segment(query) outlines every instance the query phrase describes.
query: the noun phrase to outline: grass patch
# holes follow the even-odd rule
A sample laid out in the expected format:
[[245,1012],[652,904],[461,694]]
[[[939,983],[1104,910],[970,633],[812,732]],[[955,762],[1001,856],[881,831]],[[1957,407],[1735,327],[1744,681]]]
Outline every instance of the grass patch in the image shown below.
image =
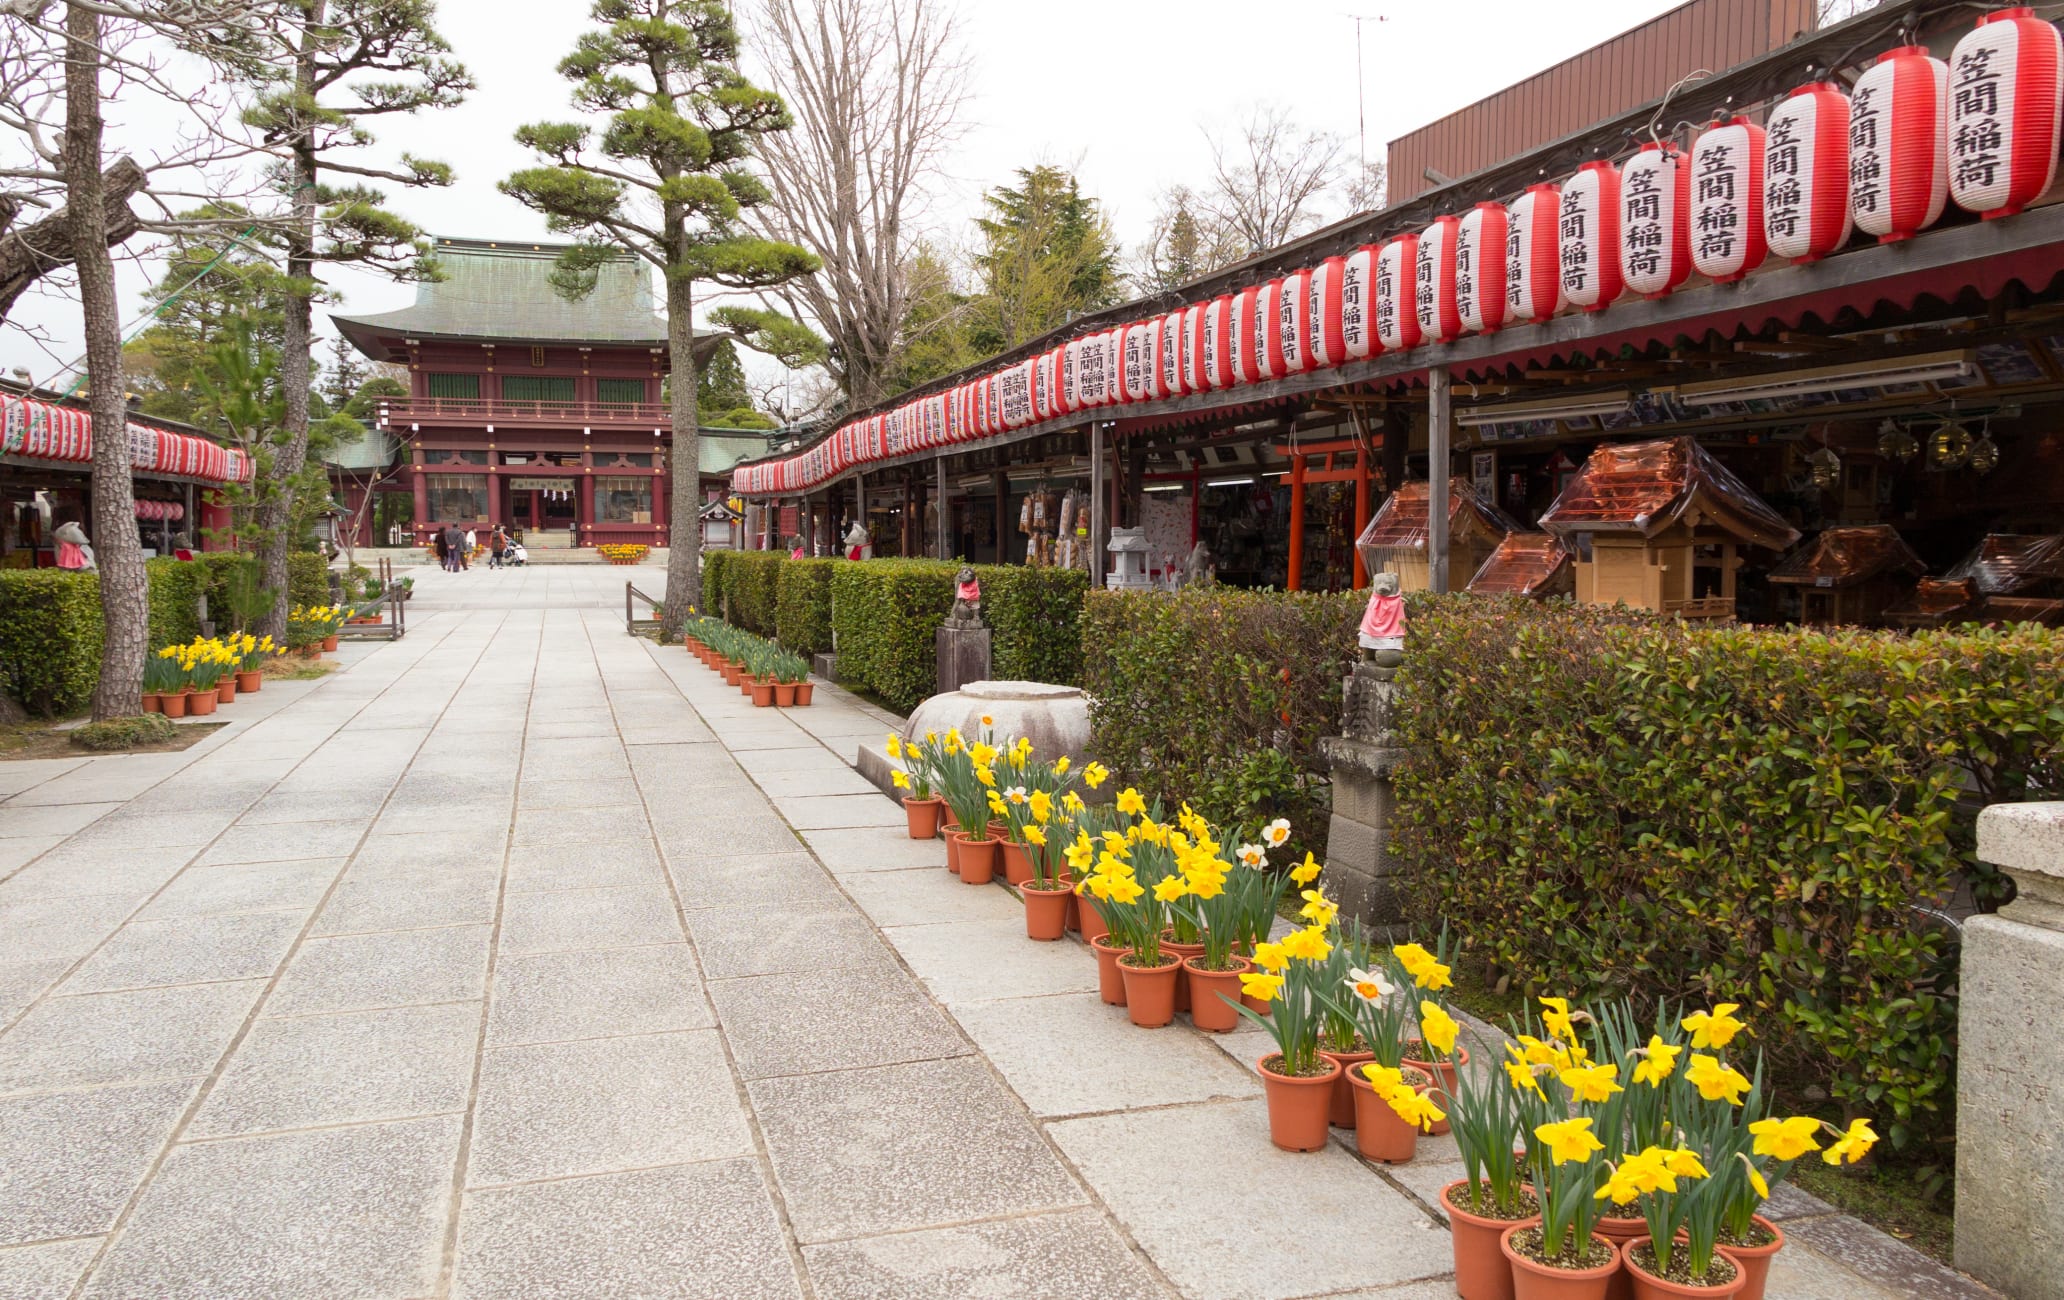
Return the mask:
[[292,681],[317,680],[337,670],[337,661],[324,659],[305,659],[289,655],[273,657],[262,664],[262,671],[266,679]]
[[[0,726],[0,762],[51,759],[78,759],[91,747],[75,743],[73,736],[97,727],[119,729],[137,720],[124,719],[111,723],[62,728],[46,721]],[[174,723],[157,715],[145,715],[171,727],[172,735],[161,739],[140,739],[96,750],[105,753],[138,753],[175,752],[186,749],[226,724],[222,722],[190,722]]]
[[177,725],[170,719],[158,713],[146,713],[134,716],[86,724],[68,731],[67,740],[78,748],[96,752],[127,752],[141,747],[162,745],[177,740]]

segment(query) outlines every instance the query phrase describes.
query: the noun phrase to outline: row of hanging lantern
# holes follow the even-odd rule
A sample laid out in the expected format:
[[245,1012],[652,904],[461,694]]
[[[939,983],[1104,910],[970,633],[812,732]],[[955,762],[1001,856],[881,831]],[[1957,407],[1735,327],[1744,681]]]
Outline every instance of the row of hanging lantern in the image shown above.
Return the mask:
[[739,468],[733,487],[748,494],[806,489],[854,466],[929,448],[991,437],[1078,412],[1230,389],[1517,325],[1543,322],[1567,308],[1601,312],[1626,295],[1654,298],[1674,292],[1696,274],[1721,283],[1741,280],[1774,257],[1807,263],[1835,253],[1858,232],[1885,242],[1904,241],[1938,222],[1950,201],[1988,220],[2017,213],[2055,181],[2064,122],[2064,45],[2055,26],[2025,7],[1985,14],[1944,61],[1917,45],[1879,55],[1847,94],[1832,80],[1803,84],[1771,109],[1762,127],[1739,115],[1715,119],[1686,151],[1661,140],[1645,145],[1623,164],[1589,161],[1563,184],[1534,184],[1509,205],[1488,203],[1270,281],[1074,340],[982,378],[848,424],[815,447],[788,459]]

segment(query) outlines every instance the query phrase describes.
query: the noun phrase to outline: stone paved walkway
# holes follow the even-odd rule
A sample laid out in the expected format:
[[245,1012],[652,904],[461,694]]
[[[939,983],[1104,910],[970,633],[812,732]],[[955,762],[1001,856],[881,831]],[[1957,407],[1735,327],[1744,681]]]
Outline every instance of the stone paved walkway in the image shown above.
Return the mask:
[[[883,732],[885,716],[825,687],[808,711],[755,710],[685,653],[623,635],[621,572],[570,567],[454,576],[421,569],[406,640],[344,649],[345,670],[319,683],[275,684],[221,713],[234,724],[183,754],[0,764],[0,1296],[10,1300],[370,1300],[652,1297],[956,1300],[960,1297],[1449,1297],[1447,1239],[1431,1199],[1455,1173],[1452,1143],[1427,1141],[1419,1163],[1379,1172],[1340,1147],[1303,1157],[1269,1148],[1251,1063],[1258,1036],[1136,1030],[1094,997],[1095,965],[1077,943],[1029,944],[1007,890],[966,887],[943,871],[943,847],[907,840],[899,812],[848,766],[856,745]],[[1791,1237],[1770,1294],[1795,1300],[1989,1295],[1807,1197],[1781,1203]]]

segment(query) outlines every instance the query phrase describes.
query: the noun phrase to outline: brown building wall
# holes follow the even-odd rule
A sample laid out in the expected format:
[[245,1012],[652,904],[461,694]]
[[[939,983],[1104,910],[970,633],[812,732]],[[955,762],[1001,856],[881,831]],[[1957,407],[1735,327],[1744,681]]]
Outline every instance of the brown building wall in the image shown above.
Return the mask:
[[1396,204],[1434,186],[1424,173],[1429,169],[1456,180],[1660,97],[1680,78],[1702,68],[1717,73],[1766,53],[1816,28],[1816,0],[1693,0],[1462,110],[1391,141],[1388,147],[1388,201]]

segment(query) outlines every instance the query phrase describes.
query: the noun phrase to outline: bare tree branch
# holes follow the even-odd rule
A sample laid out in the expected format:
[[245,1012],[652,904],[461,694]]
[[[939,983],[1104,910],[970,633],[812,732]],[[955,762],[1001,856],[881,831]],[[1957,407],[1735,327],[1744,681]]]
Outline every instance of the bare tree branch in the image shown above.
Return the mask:
[[1277,245],[1321,224],[1316,201],[1332,185],[1342,152],[1340,138],[1324,132],[1301,132],[1292,121],[1289,110],[1280,105],[1262,105],[1250,112],[1233,139],[1206,134],[1213,156],[1213,186],[1205,201],[1206,207],[1245,242],[1249,253]]

